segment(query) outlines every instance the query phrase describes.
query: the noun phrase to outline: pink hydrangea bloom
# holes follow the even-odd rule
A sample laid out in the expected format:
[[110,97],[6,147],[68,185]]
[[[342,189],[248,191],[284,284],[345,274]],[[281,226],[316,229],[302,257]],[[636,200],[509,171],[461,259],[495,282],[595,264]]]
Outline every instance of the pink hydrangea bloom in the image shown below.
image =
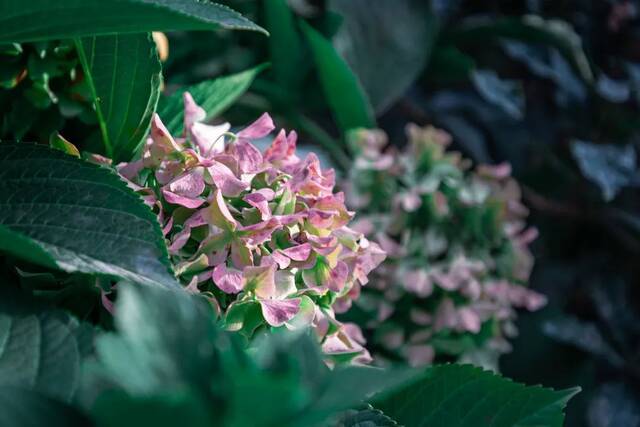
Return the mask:
[[353,228],[376,240],[387,253],[385,262],[369,276],[370,284],[361,289],[362,297],[354,302],[370,317],[364,326],[373,339],[369,349],[406,360],[413,365],[428,364],[434,361],[456,359],[471,360],[474,352],[492,352],[496,356],[509,346],[505,339],[512,333],[517,308],[537,310],[547,302],[544,296],[525,288],[534,262],[527,246],[538,235],[535,229],[526,227],[527,208],[521,203],[520,187],[511,176],[511,166],[505,163],[493,166],[481,165],[471,171],[471,164],[458,153],[445,151],[452,139],[447,133],[434,128],[409,125],[407,131],[409,143],[403,153],[391,148],[385,150],[387,136],[379,130],[357,130],[351,134],[350,144],[359,151],[348,179],[343,185],[347,193],[347,205],[359,211]]
[[367,274],[385,258],[379,246],[348,227],[354,214],[346,208],[344,194],[334,192],[335,175],[333,170],[323,170],[316,155],[312,153],[302,160],[296,156],[296,133],[280,131],[263,153],[252,144],[255,139],[268,137],[276,127],[266,112],[253,123],[235,134],[228,123],[214,126],[202,123],[206,115],[189,94],[185,93],[184,133],[179,137],[172,137],[157,115],[153,118],[151,131],[140,160],[118,166],[119,173],[144,197],[148,197],[162,224],[177,275],[189,290],[204,293],[218,309],[227,328],[252,336],[261,328],[277,327],[296,328],[312,326],[328,355],[351,355],[358,361],[369,360],[360,333],[356,325],[343,325],[335,319],[334,305],[342,309],[349,306],[359,287],[367,282]]

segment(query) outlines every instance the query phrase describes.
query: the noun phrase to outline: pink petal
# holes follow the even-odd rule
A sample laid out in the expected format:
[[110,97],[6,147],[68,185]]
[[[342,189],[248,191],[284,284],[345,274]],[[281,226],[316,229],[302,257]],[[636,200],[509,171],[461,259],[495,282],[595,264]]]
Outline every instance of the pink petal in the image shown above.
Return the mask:
[[290,257],[285,256],[278,250],[276,250],[270,255],[273,261],[277,263],[280,269],[285,269],[290,265],[291,261]]
[[260,300],[261,307],[263,316],[268,324],[275,327],[280,327],[286,322],[292,319],[299,311],[301,301],[298,297],[293,299],[277,300],[264,299]]
[[342,261],[338,261],[335,268],[331,269],[328,280],[327,284],[326,284],[328,288],[335,292],[339,292],[343,289],[346,284],[349,271],[348,265]]
[[136,178],[142,169],[143,169],[144,165],[142,160],[138,160],[128,163],[121,163],[117,166],[117,170],[119,174],[123,176],[129,180],[132,180]]
[[189,129],[190,134],[193,141],[198,148],[199,152],[202,156],[209,157],[215,154],[221,153],[224,151],[225,143],[224,135],[228,132],[231,127],[229,123],[224,123],[220,125],[208,125],[201,123],[193,123]]
[[481,326],[481,322],[480,318],[476,312],[470,307],[464,307],[460,309],[459,308],[458,312],[460,327],[463,331],[468,331],[474,333],[479,333]]
[[268,205],[268,202],[273,199],[273,192],[271,189],[271,198],[266,197],[270,194],[258,191],[244,196],[243,200],[250,204],[252,206],[256,208],[261,214],[261,220],[268,220],[271,216],[271,212]]
[[456,327],[458,318],[455,307],[452,300],[450,298],[446,298],[441,301],[436,311],[434,325],[434,329],[436,332],[445,329],[452,329]]
[[109,299],[107,295],[112,292],[105,292],[102,288],[100,292],[101,296],[101,301],[104,308],[112,315],[115,313],[114,306],[113,302]]
[[205,190],[205,185],[203,177],[198,173],[194,171],[191,171],[171,181],[166,187],[173,193],[192,198],[199,196]]
[[433,361],[435,356],[435,352],[433,347],[428,345],[414,345],[406,347],[406,353],[408,361],[410,366],[415,367],[419,367],[431,364]]
[[168,248],[170,254],[175,254],[186,244],[190,237],[191,229],[186,227],[174,236],[171,244]]
[[237,135],[239,138],[254,139],[261,138],[268,135],[272,131],[275,129],[275,126],[272,119],[268,113],[264,113],[254,122],[238,133]]
[[291,189],[295,192],[316,196],[331,195],[335,182],[335,172],[332,170],[322,171],[320,167],[320,162],[317,156],[313,153],[309,153],[304,161],[300,162],[292,173],[292,178],[290,182]]
[[164,226],[162,230],[163,236],[166,236],[171,230],[173,226],[173,217],[170,217],[166,224]]
[[280,252],[295,261],[304,261],[308,259],[311,253],[311,245],[308,243],[304,243],[299,245],[291,247],[286,249],[280,250]]
[[186,197],[173,193],[167,189],[163,188],[162,193],[166,201],[172,204],[177,204],[189,208],[193,209],[199,207],[204,203],[204,199]]
[[400,195],[400,199],[401,205],[404,211],[409,212],[413,212],[420,208],[422,204],[422,200],[419,195],[414,192],[409,192]]
[[257,173],[263,170],[263,158],[261,153],[257,148],[247,141],[240,140],[229,146],[229,153],[235,155],[238,160],[239,168],[242,173]]
[[153,146],[161,151],[162,153],[167,154],[181,150],[180,146],[175,141],[167,129],[162,122],[158,114],[154,114],[151,125],[150,135],[153,142]]
[[280,167],[285,167],[288,165],[299,162],[299,158],[295,155],[297,135],[295,131],[291,131],[288,138],[284,130],[281,130],[264,153],[264,160],[273,163]]
[[244,281],[242,272],[234,269],[228,269],[223,263],[214,268],[212,275],[212,279],[216,286],[224,292],[230,294],[236,294],[242,291]]
[[274,231],[282,227],[282,225],[276,217],[271,217],[270,219],[251,225],[239,227],[239,231],[242,232],[242,237],[248,241],[251,245],[258,245],[270,240],[271,237]]
[[315,227],[320,229],[329,228],[333,223],[334,217],[338,212],[324,211],[316,209],[310,209],[308,217],[311,224]]
[[212,165],[207,168],[213,182],[221,191],[224,196],[231,197],[236,197],[249,187],[249,184],[238,179],[228,167],[220,162],[214,161]]
[[478,168],[478,174],[491,178],[498,180],[508,178],[511,174],[512,171],[511,166],[508,162],[504,162],[496,165],[480,165]]
[[196,104],[193,98],[189,92],[184,92],[183,96],[184,108],[184,130],[185,134],[189,131],[194,123],[202,121],[206,118],[206,114],[205,110]]
[[410,292],[413,293],[422,298],[425,298],[432,294],[434,288],[433,283],[425,270],[420,269],[418,270],[412,270],[406,273],[403,279],[405,288]]

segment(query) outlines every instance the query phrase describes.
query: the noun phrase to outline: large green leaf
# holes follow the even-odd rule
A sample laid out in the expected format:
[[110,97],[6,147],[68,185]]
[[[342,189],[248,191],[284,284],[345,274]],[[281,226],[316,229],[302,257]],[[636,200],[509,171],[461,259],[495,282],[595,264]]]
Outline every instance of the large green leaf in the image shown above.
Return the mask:
[[303,49],[302,38],[296,27],[295,17],[289,6],[285,0],[271,0],[264,3],[264,12],[266,25],[270,33],[269,42],[269,49],[273,73],[275,80],[282,88],[290,89],[292,93],[285,91],[288,96],[299,96],[298,90],[306,71],[305,51]]
[[263,64],[245,71],[231,75],[204,81],[197,84],[179,89],[170,96],[161,98],[158,108],[158,113],[168,130],[174,134],[179,134],[183,127],[184,111],[182,94],[187,91],[192,95],[196,103],[206,111],[208,120],[221,113],[243,94],[247,91],[255,78],[267,65]]
[[318,74],[325,96],[338,124],[343,132],[356,128],[375,128],[375,122],[372,109],[367,97],[358,80],[346,63],[338,54],[330,42],[317,31],[307,24],[301,21],[301,27],[306,36],[312,51]]
[[161,66],[155,45],[149,32],[137,34],[89,37],[76,41],[76,47],[92,97],[101,132],[106,154],[116,161],[129,161],[148,133],[152,116],[156,108],[160,92],[161,80]]
[[33,391],[17,387],[0,386],[0,427],[9,427],[88,427],[92,424],[82,413],[68,405],[42,395]]
[[10,287],[4,287],[0,292],[1,299],[0,304],[0,386],[13,386],[31,389],[53,398],[63,401],[70,401],[80,385],[80,361],[85,351],[80,339],[84,331],[78,321],[61,311],[41,310],[25,301],[19,294],[8,292]]
[[344,21],[334,39],[335,47],[358,77],[367,93],[376,112],[380,113],[389,108],[394,101],[404,93],[419,75],[430,56],[437,32],[437,23],[428,1],[418,0],[330,0],[329,7],[343,17]]
[[557,391],[539,386],[528,387],[470,365],[443,365],[427,369],[423,375],[408,386],[380,397],[373,404],[385,414],[400,423],[409,426],[435,426],[480,427],[484,426],[499,427],[536,427],[540,426],[553,427],[562,427],[564,418],[563,409],[570,398],[580,390],[572,389]]
[[118,33],[137,33],[155,30],[161,31],[182,30],[211,30],[220,28],[265,31],[236,12],[224,6],[206,1],[194,0],[31,0],[27,1],[11,0],[0,0],[0,43],[70,38],[98,35],[110,35]]
[[[135,282],[174,287],[178,285],[171,272],[167,251],[157,218],[151,211],[113,172],[47,147],[29,144],[0,144],[0,227],[4,228],[0,234],[0,249],[46,266],[55,266],[69,272],[95,273],[124,278]],[[35,247],[39,248],[39,254],[47,253],[45,260],[28,252]]]

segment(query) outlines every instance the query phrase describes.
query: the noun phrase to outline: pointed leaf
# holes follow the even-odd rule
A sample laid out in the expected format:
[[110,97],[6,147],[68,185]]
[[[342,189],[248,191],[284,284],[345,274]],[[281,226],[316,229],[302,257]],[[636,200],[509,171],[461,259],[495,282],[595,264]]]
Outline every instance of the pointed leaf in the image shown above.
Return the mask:
[[[75,271],[121,277],[135,282],[172,287],[178,286],[171,271],[167,251],[157,218],[135,193],[114,173],[106,169],[83,161],[47,147],[23,143],[19,144],[0,144],[0,228],[0,249],[12,254],[49,267],[54,266],[69,272]],[[35,247],[39,248],[35,255],[29,251]],[[44,253],[48,254],[47,258],[39,257]]]
[[322,87],[328,103],[340,128],[344,132],[354,128],[375,128],[375,121],[370,103],[357,78],[342,58],[337,53],[330,41],[306,23],[301,22],[302,29],[310,45]]
[[26,2],[20,2],[13,0],[0,0],[0,43],[33,41],[80,37],[94,35],[109,35],[117,33],[138,33],[151,31],[192,30],[238,29],[266,32],[261,28],[229,8],[215,3],[192,0],[30,0]]
[[442,365],[429,368],[409,385],[375,398],[372,405],[401,424],[409,426],[453,426],[532,427],[537,426],[562,427],[564,418],[563,409],[570,398],[577,393],[580,389],[570,389],[557,391],[539,386],[526,386],[501,377],[488,371],[469,365]]
[[0,304],[0,387],[15,386],[40,392],[44,395],[64,401],[70,401],[78,388],[80,379],[80,364],[82,352],[78,339],[80,324],[64,312],[52,311],[38,311],[33,307],[29,307],[23,298],[7,292],[5,287],[0,293],[2,300]]
[[102,135],[106,155],[113,158],[116,162],[130,161],[136,151],[143,142],[149,131],[152,116],[156,108],[160,91],[161,79],[161,66],[155,45],[149,33],[103,36],[84,38],[75,42],[87,83],[91,92]]

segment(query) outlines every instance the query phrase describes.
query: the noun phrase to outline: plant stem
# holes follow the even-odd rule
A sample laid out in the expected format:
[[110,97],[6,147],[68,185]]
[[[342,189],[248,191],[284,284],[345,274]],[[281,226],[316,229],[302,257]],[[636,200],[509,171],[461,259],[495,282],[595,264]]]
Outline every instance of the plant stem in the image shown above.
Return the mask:
[[105,150],[105,154],[110,158],[113,158],[113,149],[108,132],[102,111],[99,105],[99,99],[96,90],[91,71],[91,68],[86,56],[86,53],[82,44],[82,40],[75,38],[74,42],[78,55],[81,64],[84,72],[84,76],[90,89],[94,104],[94,108],[97,116],[99,125],[101,132]]

